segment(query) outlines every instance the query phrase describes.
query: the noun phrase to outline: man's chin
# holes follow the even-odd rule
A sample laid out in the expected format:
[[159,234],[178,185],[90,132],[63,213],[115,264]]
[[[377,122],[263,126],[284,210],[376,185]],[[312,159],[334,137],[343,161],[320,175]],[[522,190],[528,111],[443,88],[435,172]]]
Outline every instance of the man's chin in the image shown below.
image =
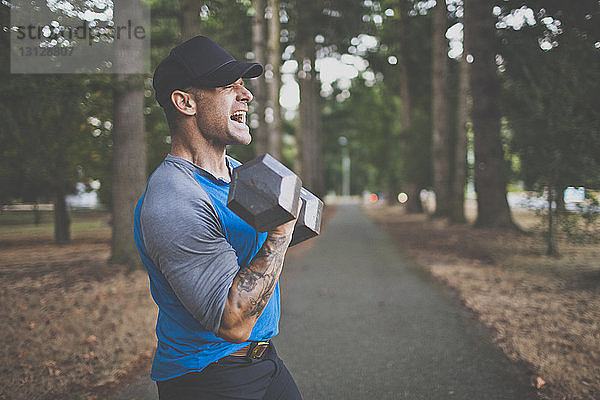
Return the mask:
[[252,140],[252,136],[248,133],[246,135],[242,135],[236,134],[238,135],[232,135],[229,145],[248,145],[250,144]]
[[240,132],[236,132],[234,136],[239,142],[239,144],[243,145],[247,145],[251,143],[252,139],[249,128],[245,130]]

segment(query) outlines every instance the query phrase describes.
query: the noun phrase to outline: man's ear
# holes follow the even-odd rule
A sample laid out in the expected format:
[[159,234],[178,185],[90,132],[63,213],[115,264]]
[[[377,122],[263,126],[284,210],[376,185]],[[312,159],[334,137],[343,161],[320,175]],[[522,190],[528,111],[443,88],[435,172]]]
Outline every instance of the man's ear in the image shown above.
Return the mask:
[[179,90],[174,90],[171,95],[171,101],[174,105],[177,110],[182,113],[189,116],[195,115],[197,110],[196,105],[195,97],[190,93]]

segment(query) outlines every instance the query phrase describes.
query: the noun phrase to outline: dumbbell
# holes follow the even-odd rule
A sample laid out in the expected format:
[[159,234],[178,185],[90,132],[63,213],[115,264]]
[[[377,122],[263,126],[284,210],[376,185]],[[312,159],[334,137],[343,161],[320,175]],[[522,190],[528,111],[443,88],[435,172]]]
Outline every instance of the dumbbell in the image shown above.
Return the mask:
[[229,208],[259,232],[266,232],[297,217],[297,221],[290,246],[294,245],[315,236],[320,233],[321,219],[323,204],[320,199],[302,187],[302,183],[299,177],[269,154],[265,154],[250,161],[234,169],[227,204]]
[[302,203],[291,241],[290,246],[293,246],[303,241],[311,238],[317,236],[320,232],[323,207],[323,202],[316,196],[304,188],[300,188],[300,200]]

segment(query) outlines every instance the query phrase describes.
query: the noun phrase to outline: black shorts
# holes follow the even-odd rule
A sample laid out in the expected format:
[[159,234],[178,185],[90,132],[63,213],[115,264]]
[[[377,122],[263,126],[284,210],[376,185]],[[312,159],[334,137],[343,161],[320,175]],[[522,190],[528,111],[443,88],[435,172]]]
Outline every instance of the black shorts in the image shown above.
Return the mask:
[[194,372],[168,380],[157,382],[160,400],[222,400],[227,399],[280,400],[301,400],[301,396],[294,380],[282,361],[278,356],[272,342],[260,359],[240,356],[227,356],[210,365],[200,372]]

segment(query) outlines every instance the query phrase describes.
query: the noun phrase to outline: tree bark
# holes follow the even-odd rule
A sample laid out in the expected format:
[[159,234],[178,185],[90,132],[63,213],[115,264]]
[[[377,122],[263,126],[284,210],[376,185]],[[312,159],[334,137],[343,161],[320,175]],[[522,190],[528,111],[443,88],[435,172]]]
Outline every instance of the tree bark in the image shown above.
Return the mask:
[[182,41],[185,41],[194,37],[200,34],[201,18],[200,20],[201,2],[193,0],[183,0],[181,3],[181,12],[179,15]]
[[[408,26],[408,15],[409,9],[406,2],[403,2],[401,13],[402,23],[400,28],[402,34],[399,43],[401,56],[399,65],[401,77],[400,84],[401,110],[400,114],[401,122],[401,130],[402,150],[407,158],[408,157],[410,132],[412,124],[411,116],[412,110],[412,101],[409,83],[409,56],[406,43],[409,37]],[[423,209],[420,197],[420,189],[418,185],[411,181],[411,176],[406,176],[408,181],[404,186],[404,190],[408,197],[406,204],[406,211],[409,213],[422,213]]]
[[55,243],[60,244],[64,244],[70,242],[70,224],[71,222],[66,201],[66,196],[65,183],[59,178],[55,189],[54,222],[54,231]]
[[401,119],[401,126],[403,142],[403,148],[406,149],[408,134],[411,128],[411,98],[409,86],[408,62],[407,57],[404,53],[404,49],[402,47],[401,52],[402,56],[400,62],[400,72],[401,76],[400,85],[401,109],[400,117]]
[[[144,190],[146,178],[147,151],[143,109],[144,105],[144,87],[143,76],[139,74],[119,74],[114,75],[113,132],[112,161],[112,234],[111,261],[128,265],[132,267],[141,265],[133,240],[133,216],[136,203]],[[141,41],[137,40],[121,40],[116,42],[117,51],[120,55],[115,58],[116,71],[124,71],[126,66],[130,67],[143,61],[139,58]],[[115,9],[115,17],[123,19],[131,15],[133,20],[140,19],[135,17],[135,12],[141,12],[141,8],[130,5],[128,9]]]
[[[253,132],[256,155],[262,155],[268,151],[268,133],[265,121],[265,114],[267,94],[266,87],[265,74],[263,74],[254,80],[255,87],[253,104],[254,110],[258,118],[258,123]],[[267,61],[266,56],[266,31],[265,4],[265,0],[254,0],[255,15],[253,23],[253,49],[255,57],[255,61],[264,65]]]
[[497,52],[497,40],[495,34],[495,22],[492,10],[493,2],[487,1],[467,0],[465,4],[465,41],[467,52],[473,56],[473,62],[470,68],[470,86],[472,98],[472,109],[471,116],[474,135],[475,165],[475,187],[477,195],[478,214],[475,226],[480,227],[493,227],[514,228],[506,196],[507,176],[507,167],[505,162],[500,133],[500,84],[495,59]]
[[[322,149],[321,124],[322,126],[321,112],[322,106],[320,92],[320,79],[316,70],[315,69],[315,58],[316,50],[313,46],[313,58],[312,63],[314,72],[312,85],[310,87],[312,91],[312,116],[313,154],[312,159],[314,163],[313,176],[313,186],[314,194],[320,197],[325,196],[324,181],[324,174],[322,156]],[[350,192],[352,192],[351,182],[350,184]],[[352,181],[350,172],[350,182]]]
[[399,189],[399,179],[393,171],[390,171],[387,180],[386,185],[386,189],[384,192],[384,198],[387,206],[395,206],[399,205],[398,199]]
[[271,11],[271,17],[268,23],[268,66],[268,70],[265,76],[268,88],[268,95],[267,106],[271,113],[266,120],[268,128],[268,152],[277,159],[281,159],[281,108],[279,100],[281,84],[280,79],[281,48],[280,43],[280,27],[279,0],[268,0],[268,6]]
[[420,197],[420,188],[415,184],[406,184],[406,193],[408,196],[408,200],[406,204],[406,209],[407,213],[423,213],[423,206]]
[[299,156],[300,162],[300,175],[306,188],[318,196],[323,195],[322,182],[322,171],[320,153],[321,146],[318,132],[319,128],[319,114],[317,84],[317,76],[315,72],[315,51],[313,37],[303,38],[303,40],[298,44],[299,82],[300,92],[299,121],[297,135],[298,145],[300,152]]
[[144,98],[143,91],[143,82],[140,76],[132,76],[117,74],[115,78],[114,111],[112,177],[112,250],[111,261],[134,266],[139,264],[138,256],[133,240],[133,215],[136,202],[143,192],[146,178],[146,146],[143,109]]
[[41,224],[41,213],[39,209],[39,202],[36,200],[34,203],[33,207],[34,223],[36,226]]
[[433,65],[432,86],[432,116],[433,140],[432,144],[434,191],[436,195],[436,210],[434,215],[438,217],[449,217],[452,209],[451,194],[449,144],[449,125],[447,91],[448,63],[447,53],[448,49],[448,43],[445,35],[447,23],[447,10],[445,1],[438,1],[433,12],[433,54],[432,61]]
[[548,229],[546,233],[547,251],[547,255],[553,257],[559,257],[559,251],[556,243],[556,239],[554,223],[553,215],[554,213],[552,207],[555,199],[554,192],[555,189],[550,185],[548,187],[547,202],[548,208],[547,213]]
[[468,65],[463,54],[460,63],[459,88],[457,111],[457,131],[454,167],[454,174],[452,196],[451,222],[460,223],[465,222],[464,201],[464,195],[466,180],[467,131],[468,105]]
[[67,167],[65,159],[66,156],[64,147],[64,140],[61,136],[55,144],[59,150],[53,164],[53,186],[55,199],[54,210],[54,233],[55,243],[60,244],[64,244],[70,242],[70,223],[71,223],[66,201],[67,187],[66,177],[67,173]]
[[565,202],[564,197],[565,192],[568,187],[568,185],[561,184],[563,185],[557,185],[557,192],[555,196],[556,208],[557,214],[561,213],[566,211],[566,206]]

